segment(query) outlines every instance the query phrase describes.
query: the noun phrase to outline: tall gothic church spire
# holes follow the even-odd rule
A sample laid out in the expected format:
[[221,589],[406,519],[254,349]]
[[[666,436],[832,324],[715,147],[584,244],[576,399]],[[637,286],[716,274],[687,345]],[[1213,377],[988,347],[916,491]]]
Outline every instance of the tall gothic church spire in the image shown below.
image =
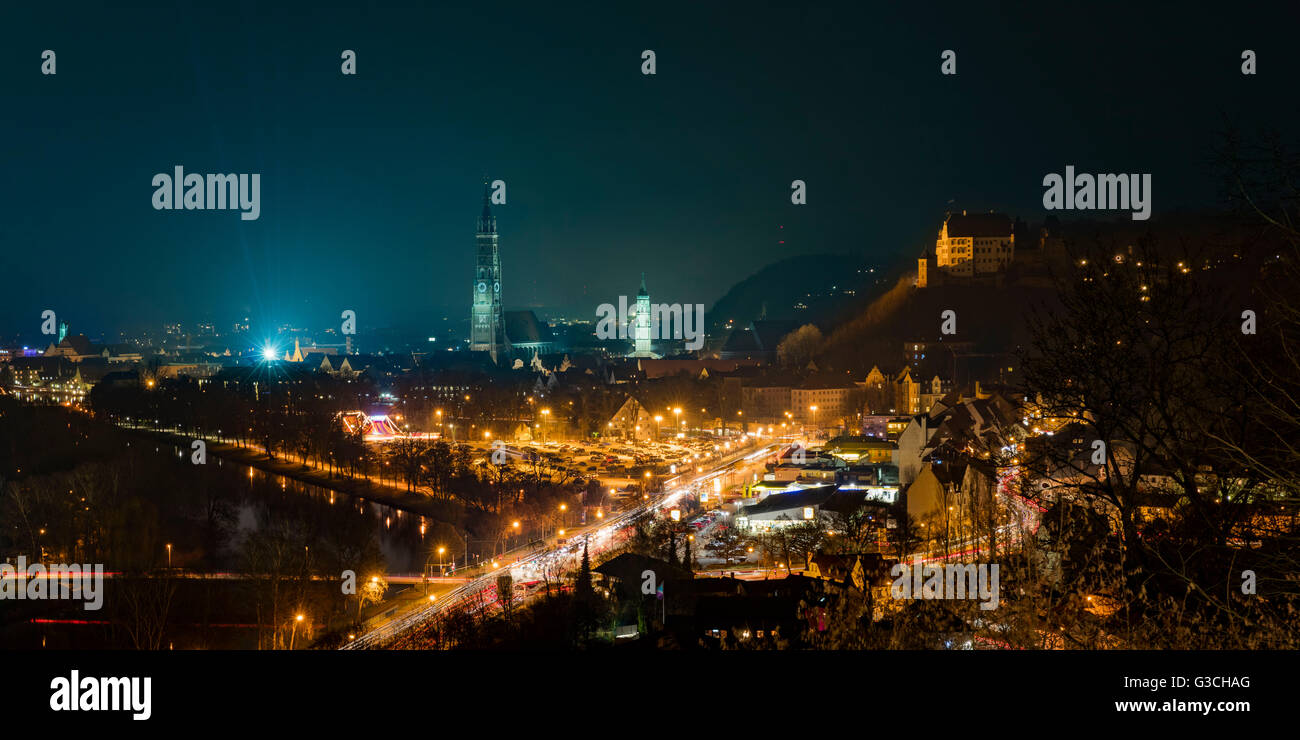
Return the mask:
[[496,220],[491,211],[491,185],[485,176],[481,216],[479,217],[477,230],[479,234],[495,234],[497,230],[496,224]]
[[476,261],[472,292],[470,332],[470,351],[488,351],[494,363],[507,359],[508,348],[504,330],[501,277],[502,273],[496,220],[491,211],[491,186],[485,176],[482,211],[478,221],[476,239]]

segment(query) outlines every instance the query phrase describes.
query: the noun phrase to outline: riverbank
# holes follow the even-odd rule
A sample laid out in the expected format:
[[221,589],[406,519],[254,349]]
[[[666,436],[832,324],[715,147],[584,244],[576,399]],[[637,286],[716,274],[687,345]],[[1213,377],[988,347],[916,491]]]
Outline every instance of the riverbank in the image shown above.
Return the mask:
[[[336,476],[301,462],[284,458],[272,459],[261,448],[245,447],[213,439],[204,438],[207,456],[219,458],[332,491],[382,504],[414,514],[442,521],[456,521],[459,507],[453,503],[435,501],[423,493],[407,491],[404,486],[377,481],[372,478],[361,479]],[[191,453],[192,442],[198,438],[166,431],[129,427],[119,427],[155,441],[172,445],[187,456]]]

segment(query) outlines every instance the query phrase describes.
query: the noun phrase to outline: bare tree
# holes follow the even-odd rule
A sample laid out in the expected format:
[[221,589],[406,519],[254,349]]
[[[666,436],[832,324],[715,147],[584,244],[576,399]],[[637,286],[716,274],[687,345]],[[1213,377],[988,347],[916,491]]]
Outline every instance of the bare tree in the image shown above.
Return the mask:
[[783,366],[798,369],[804,368],[813,358],[823,345],[824,338],[819,328],[812,324],[805,324],[789,334],[780,341],[777,348],[777,355],[779,363]]

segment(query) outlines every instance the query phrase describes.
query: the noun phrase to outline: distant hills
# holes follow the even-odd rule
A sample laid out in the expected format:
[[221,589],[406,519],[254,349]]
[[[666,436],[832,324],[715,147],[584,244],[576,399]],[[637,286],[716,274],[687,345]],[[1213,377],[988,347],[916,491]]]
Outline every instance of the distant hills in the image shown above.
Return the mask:
[[742,329],[755,319],[784,320],[818,324],[824,330],[866,306],[871,296],[890,282],[881,268],[860,257],[849,255],[821,254],[788,258],[769,265],[736,284],[708,310],[710,334],[725,334],[727,325]]
[[[1125,217],[1060,221],[1049,219],[1052,234],[1062,239],[1050,257],[1039,248],[1039,228],[1017,224],[1017,263],[996,278],[938,280],[925,289],[915,288],[917,249],[896,259],[892,265],[871,265],[862,257],[829,254],[794,257],[771,264],[731,288],[709,311],[710,333],[723,340],[728,322],[738,331],[765,313],[767,319],[816,324],[827,338],[815,359],[821,370],[860,370],[877,364],[886,371],[898,370],[907,360],[904,343],[930,344],[923,372],[939,371],[944,376],[988,375],[989,365],[1000,378],[1013,373],[1014,362],[1008,362],[1029,342],[1028,319],[1035,310],[1055,311],[1060,302],[1051,273],[1071,270],[1074,249],[1098,249],[1118,253],[1141,241],[1157,244],[1169,258],[1201,264],[1204,249],[1247,255],[1258,251],[1259,228],[1246,226],[1234,215],[1209,210],[1168,212],[1143,223]],[[942,314],[949,309],[957,313],[957,335],[940,335]]]
[[[1027,319],[1035,308],[1055,306],[1057,299],[1056,291],[1037,281],[1007,279],[1002,285],[950,283],[918,290],[913,284],[915,274],[909,273],[899,277],[893,286],[875,298],[863,312],[838,326],[829,334],[820,354],[819,362],[825,369],[858,368],[879,364],[885,370],[895,370],[903,364],[905,343],[913,342],[928,343],[939,360],[951,363],[951,356],[940,346],[945,343],[960,345],[959,355],[980,355],[992,360],[1007,355],[1014,355],[1029,339]],[[956,335],[941,335],[940,330],[943,313],[950,310],[956,314]]]

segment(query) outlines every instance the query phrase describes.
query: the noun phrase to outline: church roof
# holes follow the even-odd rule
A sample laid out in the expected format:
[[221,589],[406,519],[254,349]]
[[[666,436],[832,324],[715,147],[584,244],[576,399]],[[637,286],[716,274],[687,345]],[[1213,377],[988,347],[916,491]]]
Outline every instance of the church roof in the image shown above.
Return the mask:
[[508,311],[504,313],[504,323],[505,333],[509,343],[513,345],[526,344],[549,343],[554,341],[550,328],[546,323],[540,321],[532,310],[521,311]]
[[79,355],[86,355],[93,354],[94,350],[91,341],[83,334],[65,336],[63,341],[59,343],[58,348],[69,348]]
[[325,359],[328,355],[322,352],[308,352],[303,355],[302,362],[314,368],[320,368]]
[[788,334],[799,328],[799,322],[794,320],[754,320],[751,325],[755,340],[760,348],[767,351],[775,351],[781,340]]

